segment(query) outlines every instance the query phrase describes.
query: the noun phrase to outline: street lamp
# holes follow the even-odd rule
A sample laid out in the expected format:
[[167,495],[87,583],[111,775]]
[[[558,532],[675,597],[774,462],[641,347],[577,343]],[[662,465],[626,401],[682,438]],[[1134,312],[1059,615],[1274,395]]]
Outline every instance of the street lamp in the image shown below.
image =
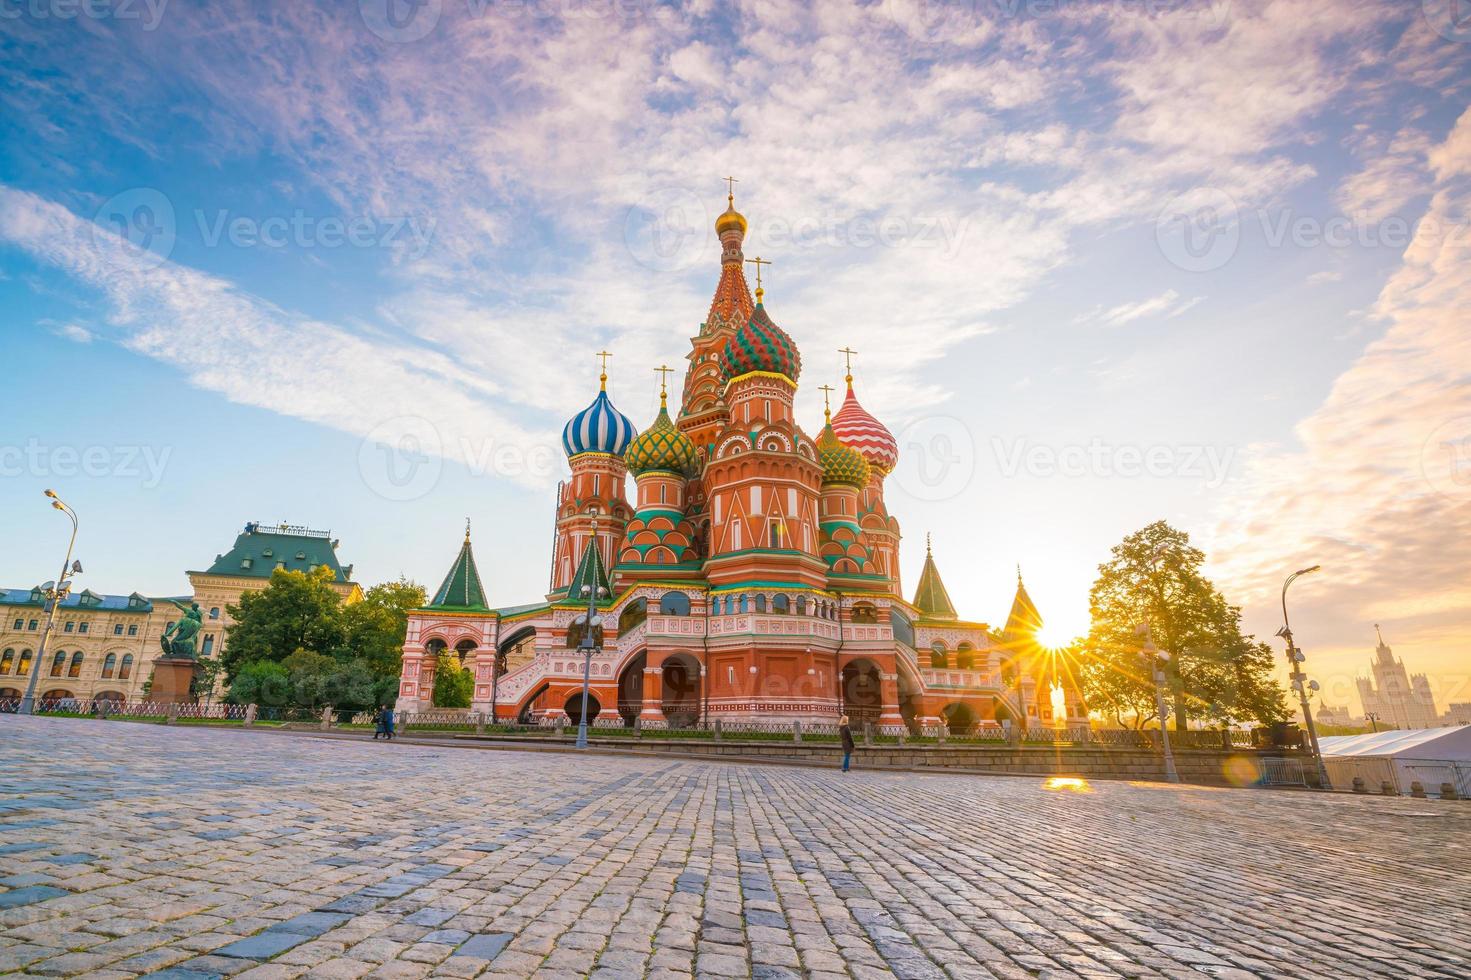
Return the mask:
[[1366,712],[1366,719],[1371,721],[1371,724],[1373,733],[1377,734],[1377,723],[1380,717],[1376,712]]
[[1136,634],[1143,637],[1141,651],[1151,672],[1154,685],[1157,714],[1159,719],[1166,782],[1179,783],[1179,778],[1173,757],[1167,721],[1167,707],[1164,695],[1164,685],[1166,678],[1164,666],[1170,659],[1170,654],[1157,648],[1152,639],[1151,625],[1147,621],[1136,627]]
[[61,511],[71,520],[73,528],[60,575],[55,583],[47,583],[43,588],[47,617],[40,640],[37,657],[33,660],[26,690],[17,713],[28,715],[34,713],[35,694],[39,677],[45,663],[47,642],[53,627],[56,609],[69,593],[71,585],[69,577],[82,572],[80,561],[73,561],[72,555],[78,528],[77,514],[58,497],[54,490],[48,489],[43,492],[51,501],[52,508]]
[[[596,612],[596,605],[598,600],[608,595],[608,590],[601,586],[594,587],[591,583],[582,586],[581,593],[588,601],[584,633],[580,646],[584,656],[584,674],[578,732],[576,747],[580,749],[588,748],[588,714],[590,690],[590,670],[591,660],[596,646],[594,634],[601,622]],[[587,547],[591,549],[596,547],[598,523],[595,519],[592,523],[591,533]]]
[[[1292,687],[1297,692],[1309,735],[1310,744],[1318,772],[1321,788],[1329,791],[1331,787],[1323,761],[1314,720],[1309,706],[1307,678],[1301,667],[1306,658],[1295,644],[1288,617],[1286,598],[1288,589],[1295,580],[1301,576],[1318,572],[1322,566],[1315,565],[1295,571],[1287,577],[1280,596],[1285,625],[1275,634],[1286,642]],[[1318,685],[1313,681],[1310,686],[1316,691]]]
[[[1170,654],[1157,648],[1152,639],[1152,625],[1147,617],[1136,629],[1136,634],[1144,637],[1141,651],[1146,658],[1155,689],[1156,708],[1160,726],[1165,775],[1167,782],[1178,783],[1179,778],[1173,757],[1167,721],[1167,710],[1164,694],[1165,673],[1164,666],[1170,659]],[[1168,547],[1162,542],[1155,546],[1147,560],[1152,575],[1162,554]]]

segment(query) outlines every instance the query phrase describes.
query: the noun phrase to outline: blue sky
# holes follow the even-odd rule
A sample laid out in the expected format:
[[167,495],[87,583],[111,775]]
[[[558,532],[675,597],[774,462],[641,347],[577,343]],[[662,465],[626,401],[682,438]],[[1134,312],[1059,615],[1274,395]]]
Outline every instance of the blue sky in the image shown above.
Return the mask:
[[1294,620],[1333,701],[1356,704],[1350,682],[1371,649],[1373,621],[1446,700],[1471,700],[1471,533],[1470,303],[1468,33],[1437,0],[1422,4],[1134,3],[505,4],[471,0],[101,5],[72,18],[66,4],[28,0],[0,16],[0,321],[6,358],[0,582],[19,587],[53,576],[65,530],[39,494],[54,484],[82,514],[87,583],[98,591],[175,593],[251,519],[332,528],[364,582],[404,575],[435,585],[469,516],[494,599],[523,603],[545,590],[560,425],[596,392],[596,350],[608,347],[613,400],[641,426],[657,410],[656,365],[680,366],[719,272],[712,227],[730,173],[751,226],[745,253],[770,259],[767,306],[805,354],[799,412],[818,424],[817,384],[841,382],[840,346],[856,347],[859,396],[902,442],[889,499],[906,532],[906,581],[915,581],[926,530],[956,602],[978,620],[1003,620],[1019,562],[1044,614],[1063,634],[1083,631],[1094,568],[1125,533],[1165,517],[1207,548],[1217,580],[1262,636],[1275,631],[1274,593],[1287,571],[1321,561],[1325,573],[1294,588]]

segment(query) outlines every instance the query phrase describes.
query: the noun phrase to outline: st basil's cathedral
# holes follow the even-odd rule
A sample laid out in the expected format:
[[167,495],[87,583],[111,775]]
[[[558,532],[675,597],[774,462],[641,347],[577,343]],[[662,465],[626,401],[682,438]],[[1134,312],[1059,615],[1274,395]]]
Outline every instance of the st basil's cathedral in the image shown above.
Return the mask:
[[1021,581],[1002,629],[959,617],[929,545],[916,589],[905,600],[900,575],[901,526],[885,504],[885,480],[899,460],[897,440],[859,402],[849,369],[845,399],[812,436],[798,422],[792,405],[803,367],[798,346],[766,309],[758,271],[754,299],[746,278],[742,246],[748,225],[730,198],[715,227],[721,245],[720,274],[708,314],[692,342],[677,413],[671,413],[663,383],[657,417],[641,431],[611,403],[605,385],[562,431],[571,476],[559,486],[548,594],[532,605],[498,606],[488,601],[468,534],[430,605],[411,614],[405,639],[398,706],[405,712],[431,708],[437,657],[452,652],[474,673],[473,709],[504,722],[580,716],[587,600],[597,602],[600,635],[591,662],[590,718],[594,723],[670,727],[724,723],[833,723],[841,713],[886,732],[946,725],[955,733],[1011,722],[1022,726],[1084,724],[1086,710],[1071,666],[1036,642],[1041,618]]

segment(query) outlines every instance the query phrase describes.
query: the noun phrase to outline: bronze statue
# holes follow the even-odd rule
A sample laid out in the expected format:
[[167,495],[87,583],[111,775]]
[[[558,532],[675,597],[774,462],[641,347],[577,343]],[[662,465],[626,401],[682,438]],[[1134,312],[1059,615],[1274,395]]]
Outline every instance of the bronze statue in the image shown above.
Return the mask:
[[159,639],[165,657],[196,660],[196,638],[202,627],[202,615],[197,603],[192,603],[188,606],[172,599],[167,600],[183,612],[183,617],[167,628]]

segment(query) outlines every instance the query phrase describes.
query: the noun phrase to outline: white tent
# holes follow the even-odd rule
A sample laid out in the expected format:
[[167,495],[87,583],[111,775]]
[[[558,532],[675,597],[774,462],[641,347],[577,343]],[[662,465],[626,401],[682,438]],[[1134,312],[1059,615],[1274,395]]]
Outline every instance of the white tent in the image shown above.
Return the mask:
[[1351,791],[1354,777],[1362,777],[1370,793],[1379,793],[1383,783],[1388,782],[1397,794],[1411,793],[1413,783],[1419,782],[1428,796],[1439,796],[1444,783],[1453,784],[1462,798],[1471,797],[1471,726],[1387,731],[1361,735],[1324,737],[1319,740],[1330,782],[1339,791]]

